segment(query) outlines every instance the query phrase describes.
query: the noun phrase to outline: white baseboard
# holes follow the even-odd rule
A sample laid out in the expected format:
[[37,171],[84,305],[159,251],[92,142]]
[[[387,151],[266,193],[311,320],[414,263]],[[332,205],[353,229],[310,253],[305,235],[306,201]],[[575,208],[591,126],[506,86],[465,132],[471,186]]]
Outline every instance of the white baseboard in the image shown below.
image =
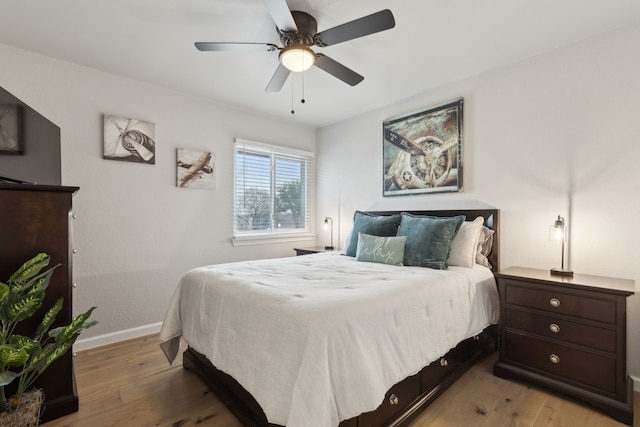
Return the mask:
[[637,376],[630,375],[630,377],[633,381],[634,382],[634,386],[633,388],[635,392],[640,392],[640,377],[635,377]]
[[162,322],[152,324],[143,326],[89,338],[77,340],[73,347],[74,352],[86,350],[131,339],[157,333],[161,330]]

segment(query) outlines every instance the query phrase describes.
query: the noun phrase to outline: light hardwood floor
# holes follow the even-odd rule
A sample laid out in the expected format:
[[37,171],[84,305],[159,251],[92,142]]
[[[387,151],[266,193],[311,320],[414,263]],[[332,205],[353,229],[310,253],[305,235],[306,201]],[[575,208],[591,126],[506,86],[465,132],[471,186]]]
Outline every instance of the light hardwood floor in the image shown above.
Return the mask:
[[[191,426],[240,427],[242,426],[197,377],[181,368],[181,357],[170,367],[157,344],[157,336],[153,335],[116,344],[80,352],[74,358],[80,405],[78,412],[45,424],[44,427],[81,426],[93,427],[112,426],[158,426],[187,427]],[[474,366],[419,417],[410,427],[440,426],[445,427],[479,426],[490,427],[528,427],[577,426],[584,427],[625,426],[577,401],[522,382],[503,380],[492,375],[492,366],[498,355],[493,354]],[[635,426],[640,427],[640,392],[634,395]]]

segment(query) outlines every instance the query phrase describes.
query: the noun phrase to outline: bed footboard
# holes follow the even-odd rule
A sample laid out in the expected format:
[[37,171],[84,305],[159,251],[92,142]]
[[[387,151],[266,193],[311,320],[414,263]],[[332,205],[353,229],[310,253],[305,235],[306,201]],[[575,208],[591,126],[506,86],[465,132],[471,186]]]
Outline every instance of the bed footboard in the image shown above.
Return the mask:
[[[444,356],[423,369],[416,375],[409,377],[395,385],[388,391],[382,404],[374,411],[362,414],[357,417],[341,422],[339,427],[397,427],[406,426],[413,420],[478,360],[497,350],[497,326],[492,325],[476,336],[462,342]],[[190,348],[183,353],[183,365],[184,369],[194,372],[204,381],[245,427],[282,427],[268,422],[262,410],[251,394],[244,389],[236,380],[214,367],[203,355]]]

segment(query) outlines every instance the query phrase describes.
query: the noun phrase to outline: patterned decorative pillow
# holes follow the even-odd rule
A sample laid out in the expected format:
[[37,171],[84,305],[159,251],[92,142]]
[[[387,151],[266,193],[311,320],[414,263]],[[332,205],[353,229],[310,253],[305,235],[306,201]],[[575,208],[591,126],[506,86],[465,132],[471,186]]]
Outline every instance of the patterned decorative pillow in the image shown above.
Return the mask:
[[488,268],[492,268],[491,264],[490,264],[488,259],[488,255],[491,251],[493,245],[494,235],[495,231],[483,225],[478,241],[476,256],[476,263],[484,266]]
[[384,237],[395,236],[399,226],[401,218],[400,214],[396,214],[387,216],[372,215],[357,210],[354,215],[354,224],[350,240],[344,254],[355,258],[356,254],[358,241],[358,233],[361,233]]
[[360,261],[380,263],[396,265],[402,265],[404,258],[406,237],[380,237],[362,233],[358,233],[358,240],[355,261]]
[[403,212],[397,235],[407,237],[405,248],[404,266],[419,266],[437,269],[448,269],[448,262],[451,242],[461,226],[466,216],[442,217],[416,216]]

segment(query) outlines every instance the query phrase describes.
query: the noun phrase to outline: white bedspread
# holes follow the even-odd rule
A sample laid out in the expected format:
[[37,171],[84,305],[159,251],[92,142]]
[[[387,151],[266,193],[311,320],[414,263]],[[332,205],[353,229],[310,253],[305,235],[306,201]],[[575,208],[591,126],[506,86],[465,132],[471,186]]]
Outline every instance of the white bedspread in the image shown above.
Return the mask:
[[181,336],[193,348],[207,357],[219,369],[234,377],[260,404],[270,422],[291,427],[336,427],[340,421],[377,408],[391,386],[442,356],[459,342],[481,332],[485,327],[498,321],[498,296],[492,271],[478,265],[473,268],[452,267],[447,271],[361,262],[333,253],[233,263],[197,268],[187,273],[180,282],[172,300],[160,334],[160,344],[171,363],[176,357]]

